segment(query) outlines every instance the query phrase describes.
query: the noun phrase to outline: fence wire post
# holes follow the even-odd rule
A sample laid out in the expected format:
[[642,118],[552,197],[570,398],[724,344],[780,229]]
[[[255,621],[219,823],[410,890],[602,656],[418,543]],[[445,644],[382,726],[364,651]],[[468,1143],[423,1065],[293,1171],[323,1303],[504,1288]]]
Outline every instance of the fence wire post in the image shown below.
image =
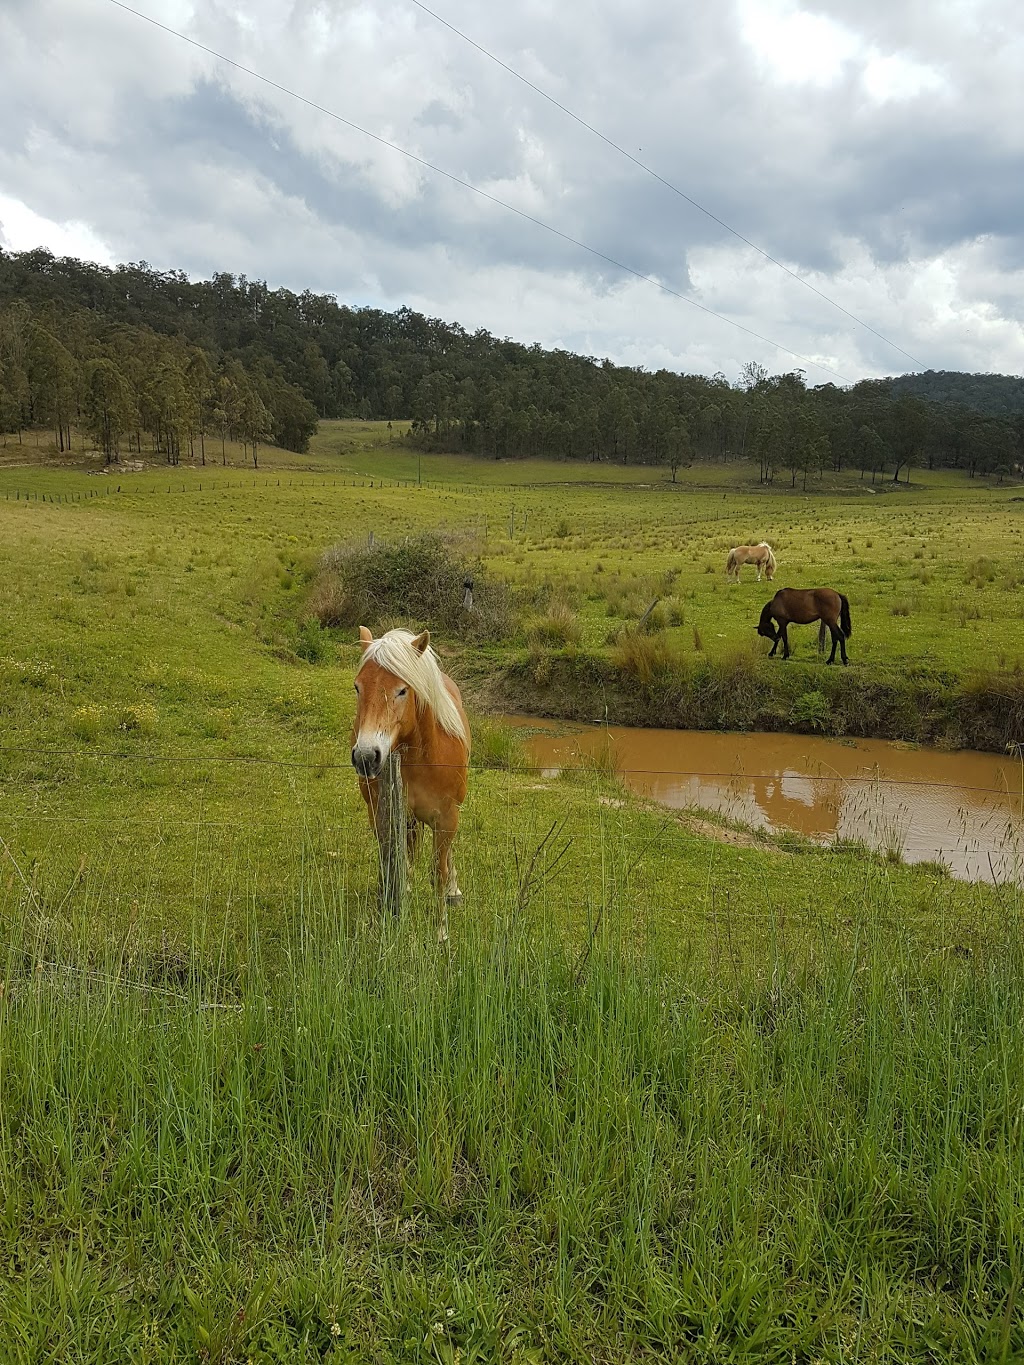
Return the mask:
[[383,766],[378,781],[380,808],[378,816],[378,827],[382,836],[379,840],[380,870],[380,897],[382,910],[397,917],[401,914],[407,892],[407,822],[401,774],[401,758],[392,750]]

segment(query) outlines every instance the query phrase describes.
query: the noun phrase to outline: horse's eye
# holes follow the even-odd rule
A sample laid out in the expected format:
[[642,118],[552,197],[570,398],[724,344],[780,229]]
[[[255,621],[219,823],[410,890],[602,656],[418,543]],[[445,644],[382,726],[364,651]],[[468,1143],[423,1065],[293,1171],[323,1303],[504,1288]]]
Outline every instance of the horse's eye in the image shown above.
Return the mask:
[[407,692],[407,688],[403,687],[396,692],[396,699],[399,699],[405,696]]
[[354,684],[354,690],[358,696],[360,689],[358,684]]

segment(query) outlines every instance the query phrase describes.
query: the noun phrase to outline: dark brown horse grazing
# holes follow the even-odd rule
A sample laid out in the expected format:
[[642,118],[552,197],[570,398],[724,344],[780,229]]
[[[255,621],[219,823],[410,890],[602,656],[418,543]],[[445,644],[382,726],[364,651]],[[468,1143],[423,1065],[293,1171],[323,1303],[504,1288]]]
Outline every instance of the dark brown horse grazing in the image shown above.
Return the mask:
[[774,641],[769,657],[774,657],[781,639],[784,648],[783,659],[791,657],[787,631],[790,624],[808,624],[820,620],[819,647],[823,649],[825,627],[831,632],[832,646],[828,664],[834,664],[837,644],[840,648],[843,666],[848,664],[846,641],[852,633],[849,603],[846,596],[829,588],[807,589],[782,588],[764,608],[757,628],[758,634]]

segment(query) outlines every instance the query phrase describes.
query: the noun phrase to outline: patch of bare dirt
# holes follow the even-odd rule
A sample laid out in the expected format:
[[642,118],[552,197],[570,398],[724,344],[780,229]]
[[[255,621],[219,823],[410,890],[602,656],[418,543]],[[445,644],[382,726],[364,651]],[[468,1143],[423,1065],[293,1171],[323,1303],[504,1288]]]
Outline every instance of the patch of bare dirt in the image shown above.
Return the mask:
[[790,856],[752,831],[735,829],[720,825],[703,817],[686,814],[680,815],[680,824],[690,832],[704,838],[708,838],[734,847],[753,848],[780,856]]

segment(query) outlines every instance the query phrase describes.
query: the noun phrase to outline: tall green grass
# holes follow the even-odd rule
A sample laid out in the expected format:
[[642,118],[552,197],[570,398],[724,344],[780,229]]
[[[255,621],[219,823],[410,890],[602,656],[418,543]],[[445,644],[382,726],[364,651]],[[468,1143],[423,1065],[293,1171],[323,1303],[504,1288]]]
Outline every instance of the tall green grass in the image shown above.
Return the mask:
[[157,945],[129,951],[80,927],[46,937],[9,902],[0,1022],[0,1315],[3,1359],[22,1361],[594,1361],[1014,1361],[1024,1352],[1020,1298],[1024,1236],[1024,1055],[1019,1036],[1024,976],[1015,905],[1006,902],[1003,929],[972,957],[911,941],[889,917],[885,894],[853,907],[847,933],[824,926],[795,939],[781,920],[763,925],[757,953],[741,952],[739,922],[725,909],[706,929],[709,952],[693,954],[666,924],[634,939],[620,932],[629,903],[603,904],[586,933],[571,939],[521,911],[524,886],[491,887],[485,909],[462,920],[450,948],[440,949],[421,903],[401,923],[380,923],[364,896],[333,897],[315,877],[297,888],[286,937],[266,951],[256,925],[238,947],[198,941],[171,972]]

